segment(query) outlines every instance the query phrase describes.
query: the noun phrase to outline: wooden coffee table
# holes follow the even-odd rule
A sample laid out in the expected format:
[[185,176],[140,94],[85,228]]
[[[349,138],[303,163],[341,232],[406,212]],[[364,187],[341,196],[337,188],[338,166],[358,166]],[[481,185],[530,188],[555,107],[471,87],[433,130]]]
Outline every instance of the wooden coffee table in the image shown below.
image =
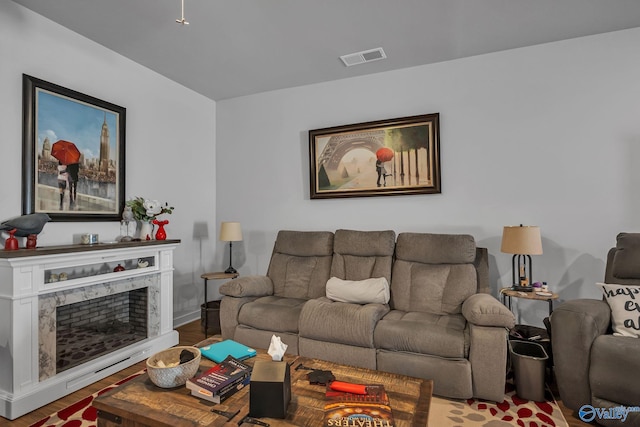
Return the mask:
[[[92,404],[98,411],[98,427],[195,427],[235,425],[249,412],[249,387],[244,388],[221,404],[217,405],[192,396],[185,386],[172,389],[163,389],[154,385],[146,373],[96,398]],[[325,386],[310,384],[306,377],[307,370],[295,368],[301,365],[315,369],[330,370],[338,380],[357,383],[374,383],[383,384],[389,396],[396,427],[428,426],[428,415],[433,385],[432,381],[301,357],[285,355],[285,359],[291,366],[291,398],[286,419],[259,418],[273,427],[286,426],[323,426]],[[210,412],[212,408],[231,412],[240,411],[230,422],[226,417]],[[260,350],[257,356],[245,361],[251,365],[257,360],[270,360],[270,356]],[[213,367],[213,362],[203,358],[199,371]],[[245,427],[252,425],[244,423]]]

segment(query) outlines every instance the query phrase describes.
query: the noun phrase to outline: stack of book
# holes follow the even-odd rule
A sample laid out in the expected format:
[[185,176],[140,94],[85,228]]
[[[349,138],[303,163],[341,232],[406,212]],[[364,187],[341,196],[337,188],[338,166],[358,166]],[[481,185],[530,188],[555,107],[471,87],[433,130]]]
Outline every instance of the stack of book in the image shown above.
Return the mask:
[[250,383],[251,367],[243,363],[232,356],[229,356],[221,362],[206,371],[202,374],[187,380],[186,387],[191,390],[191,395],[216,403],[220,403],[227,399],[245,386]]
[[367,427],[393,427],[395,426],[389,399],[383,385],[375,384],[366,385],[364,394],[359,394],[333,390],[328,386],[326,392],[324,427],[350,426]]

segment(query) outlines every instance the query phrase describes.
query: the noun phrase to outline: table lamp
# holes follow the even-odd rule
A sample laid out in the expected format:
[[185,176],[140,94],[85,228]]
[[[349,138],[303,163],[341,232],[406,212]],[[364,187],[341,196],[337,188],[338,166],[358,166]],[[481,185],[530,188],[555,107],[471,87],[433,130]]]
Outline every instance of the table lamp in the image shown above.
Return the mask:
[[503,230],[501,252],[513,254],[512,261],[512,273],[513,287],[515,290],[528,291],[532,291],[532,264],[531,255],[541,255],[543,252],[542,248],[540,230],[538,226],[521,226],[505,226]]
[[232,267],[232,241],[242,241],[242,234],[241,227],[239,222],[222,222],[220,229],[219,240],[222,241],[229,242],[230,256],[229,263],[229,267],[225,271],[225,273],[232,274],[236,274],[237,270]]

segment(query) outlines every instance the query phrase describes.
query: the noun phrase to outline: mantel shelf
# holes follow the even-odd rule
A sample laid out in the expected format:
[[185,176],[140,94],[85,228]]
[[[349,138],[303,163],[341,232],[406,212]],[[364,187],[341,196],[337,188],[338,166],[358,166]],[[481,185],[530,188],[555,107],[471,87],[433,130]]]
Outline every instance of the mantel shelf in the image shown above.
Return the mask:
[[179,244],[181,240],[175,239],[168,239],[166,240],[132,241],[128,242],[101,243],[93,244],[79,244],[51,246],[38,247],[34,249],[4,250],[0,250],[0,259],[6,259],[27,257],[84,252],[109,249],[121,249],[145,246],[151,246],[169,244]]

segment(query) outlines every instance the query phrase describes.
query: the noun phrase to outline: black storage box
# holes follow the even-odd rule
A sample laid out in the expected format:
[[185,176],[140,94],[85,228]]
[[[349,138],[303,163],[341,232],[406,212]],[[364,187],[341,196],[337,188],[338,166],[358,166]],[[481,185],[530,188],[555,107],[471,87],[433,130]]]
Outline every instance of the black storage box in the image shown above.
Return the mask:
[[287,414],[287,410],[291,395],[290,368],[286,362],[266,361],[256,360],[252,372],[250,382],[250,407],[249,412],[250,416],[258,418],[264,417],[284,419]]

